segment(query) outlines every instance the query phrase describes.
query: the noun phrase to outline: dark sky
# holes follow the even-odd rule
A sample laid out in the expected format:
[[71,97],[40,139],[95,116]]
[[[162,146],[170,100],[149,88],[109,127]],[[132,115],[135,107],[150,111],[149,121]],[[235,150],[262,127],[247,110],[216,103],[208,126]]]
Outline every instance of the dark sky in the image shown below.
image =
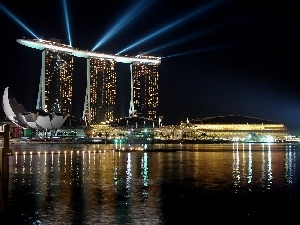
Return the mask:
[[[300,25],[299,0],[275,0],[271,1],[257,0],[218,0],[214,1],[190,0],[181,1],[161,0],[147,0],[73,1],[67,0],[65,9],[62,0],[33,1],[29,0],[6,0],[0,1],[1,57],[1,70],[0,91],[9,86],[14,98],[29,111],[35,109],[41,65],[41,52],[18,44],[16,39],[25,37],[31,39],[38,37],[43,39],[58,38],[62,43],[69,44],[69,30],[73,47],[92,50],[100,40],[110,32],[111,36],[94,51],[111,54],[115,54],[125,49],[121,54],[135,55],[141,52],[146,52],[150,55],[163,57],[159,70],[159,115],[163,115],[165,124],[179,124],[180,120],[229,115],[241,115],[270,120],[279,123],[285,123],[290,130],[300,135],[300,87],[299,83],[300,69],[299,57],[300,43]],[[128,116],[129,102],[129,65],[120,63],[117,67],[118,116]],[[74,77],[74,112],[78,117],[82,115],[86,80],[86,60],[76,58]],[[1,119],[4,119],[4,113],[1,109]],[[66,17],[70,23],[67,27]]]

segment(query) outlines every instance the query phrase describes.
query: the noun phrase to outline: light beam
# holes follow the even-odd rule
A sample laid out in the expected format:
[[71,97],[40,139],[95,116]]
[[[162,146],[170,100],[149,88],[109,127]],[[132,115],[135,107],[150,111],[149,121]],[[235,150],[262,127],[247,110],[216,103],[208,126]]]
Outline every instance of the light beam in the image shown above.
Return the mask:
[[200,53],[205,52],[212,51],[224,48],[227,48],[234,45],[239,45],[245,43],[252,42],[250,41],[244,41],[242,42],[232,43],[216,45],[216,46],[207,47],[198,49],[185,52],[162,57],[160,58],[169,58],[173,57],[186,55]]
[[225,25],[228,25],[228,23],[225,24],[217,25],[213,27],[210,27],[200,32],[184,37],[180,39],[175,40],[164,45],[162,45],[158,47],[148,51],[144,52],[144,54],[148,54],[155,51],[162,49],[178,44],[188,41],[192,39],[201,37],[208,34],[216,31],[225,27]]
[[224,44],[222,45],[215,46],[209,47],[207,47],[199,49],[189,51],[181,53],[179,53],[163,57],[161,58],[168,58],[180,56],[192,54],[204,52],[215,50],[228,47],[228,45]]
[[201,7],[189,14],[165,26],[154,32],[151,32],[151,34],[145,37],[133,44],[125,48],[117,53],[117,55],[122,53],[154,37],[174,27],[199,14],[200,13],[204,13],[215,6],[223,0],[216,0],[206,5]]
[[67,3],[66,1],[68,0],[63,0],[63,5],[65,18],[66,22],[68,37],[69,41],[69,45],[72,46],[71,36],[70,32],[69,19],[67,7]]
[[93,51],[102,45],[123,28],[136,17],[144,11],[149,5],[151,1],[143,0],[145,1],[138,1],[139,3],[134,6],[129,10],[127,12],[111,29],[107,32],[93,48],[92,51]]
[[26,30],[32,35],[36,38],[39,39],[39,37],[35,34],[23,23],[15,16],[2,4],[0,2],[0,9],[1,9],[9,16],[14,20]]

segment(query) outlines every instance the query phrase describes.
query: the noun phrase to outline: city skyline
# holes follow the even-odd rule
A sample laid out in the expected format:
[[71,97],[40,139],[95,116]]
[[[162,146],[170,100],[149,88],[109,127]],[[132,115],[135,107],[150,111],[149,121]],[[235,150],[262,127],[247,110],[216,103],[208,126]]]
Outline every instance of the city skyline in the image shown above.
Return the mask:
[[[83,4],[66,1],[68,16],[64,15],[63,1],[46,1],[44,6],[33,2],[21,2],[1,1],[0,24],[6,34],[1,36],[1,43],[4,43],[1,64],[2,72],[8,76],[3,76],[0,86],[2,90],[9,86],[18,102],[23,103],[30,111],[35,108],[41,64],[40,52],[21,46],[15,40],[19,38],[34,38],[31,33],[3,10],[3,6],[31,30],[45,39],[56,38],[61,39],[63,43],[68,43],[71,36],[72,46],[98,51],[110,54],[135,55],[141,52],[148,52],[148,54],[162,57],[162,62],[159,68],[159,115],[164,117],[164,122],[177,124],[182,120],[224,115],[242,115],[271,120],[275,122],[287,124],[288,129],[300,132],[300,94],[298,90],[298,81],[299,67],[296,55],[299,49],[299,16],[296,2],[291,0],[285,1],[275,1],[270,4],[259,1],[193,1],[189,0],[181,4],[177,4],[167,1],[138,1],[145,4],[136,5],[137,1],[113,1],[102,4],[102,11],[94,7],[92,2],[87,1]],[[116,70],[120,75],[120,93],[126,93],[117,97],[123,105],[118,110],[128,114],[130,92],[128,88],[130,83],[129,68],[121,63]],[[78,87],[74,97],[80,102],[84,101],[85,91],[81,84],[85,82],[85,63],[76,59],[74,81]],[[75,111],[82,113],[82,105],[75,106]],[[130,14],[130,9],[137,9]],[[65,17],[69,22],[67,27]]]

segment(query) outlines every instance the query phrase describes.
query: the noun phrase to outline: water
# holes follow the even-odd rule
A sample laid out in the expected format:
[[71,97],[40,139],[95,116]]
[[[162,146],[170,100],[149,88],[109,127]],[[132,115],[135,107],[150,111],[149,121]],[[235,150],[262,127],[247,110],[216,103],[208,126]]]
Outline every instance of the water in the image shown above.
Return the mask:
[[[1,209],[1,224],[187,224],[198,224],[219,222],[232,224],[251,223],[291,222],[297,218],[300,188],[300,159],[299,144],[233,144],[159,145],[148,146],[148,149],[161,149],[155,152],[149,151],[116,151],[116,146],[100,144],[23,144],[17,143],[9,145],[14,154],[9,157],[9,174],[7,180],[2,180]],[[164,149],[177,151],[162,151]]]

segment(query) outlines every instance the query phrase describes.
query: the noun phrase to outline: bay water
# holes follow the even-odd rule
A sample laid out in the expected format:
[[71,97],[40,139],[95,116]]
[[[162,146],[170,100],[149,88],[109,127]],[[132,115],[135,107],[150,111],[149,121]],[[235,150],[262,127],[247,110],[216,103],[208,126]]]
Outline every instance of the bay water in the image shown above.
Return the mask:
[[36,143],[11,143],[12,154],[9,158],[9,171],[7,179],[1,179],[1,203],[0,224],[183,224],[231,223],[229,224],[254,223],[269,224],[273,222],[279,222],[286,223],[294,221],[298,214],[298,206],[300,198],[300,145],[296,143],[240,143],[218,144],[162,144],[143,146],[147,150],[141,150],[136,147],[131,151],[127,145],[123,151],[123,146],[118,146],[111,144],[82,144]]

